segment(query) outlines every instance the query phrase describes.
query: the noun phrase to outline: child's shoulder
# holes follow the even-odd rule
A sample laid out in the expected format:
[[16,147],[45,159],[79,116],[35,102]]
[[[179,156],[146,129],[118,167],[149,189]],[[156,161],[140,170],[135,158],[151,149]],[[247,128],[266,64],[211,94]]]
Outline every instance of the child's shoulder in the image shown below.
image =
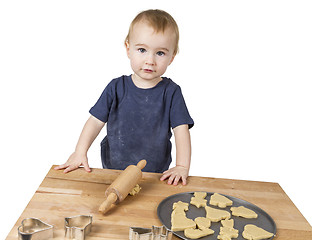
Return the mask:
[[175,88],[179,88],[179,85],[176,83],[170,78],[166,77],[162,77],[162,81],[166,83],[165,84],[168,86],[166,87]]
[[171,92],[173,93],[177,91],[181,91],[181,90],[180,86],[176,83],[170,78],[166,77],[163,77],[163,81],[164,81],[166,86],[166,90],[167,92]]
[[114,78],[107,84],[110,85],[115,85],[122,84],[130,78],[132,77],[129,75],[122,75],[122,76]]
[[118,89],[122,89],[121,90],[125,88],[126,82],[131,76],[123,75],[122,76],[115,78],[114,78],[106,85],[106,89],[114,91]]
[[[131,77],[131,75],[122,75],[122,76],[114,78],[107,84],[107,88],[111,89],[112,90],[125,90],[125,88],[129,88],[131,89],[132,84],[128,84],[132,82]],[[170,78],[166,77],[162,77],[162,81],[164,83],[159,86],[159,87],[167,89],[165,90],[167,91],[174,91],[181,88],[181,87]]]

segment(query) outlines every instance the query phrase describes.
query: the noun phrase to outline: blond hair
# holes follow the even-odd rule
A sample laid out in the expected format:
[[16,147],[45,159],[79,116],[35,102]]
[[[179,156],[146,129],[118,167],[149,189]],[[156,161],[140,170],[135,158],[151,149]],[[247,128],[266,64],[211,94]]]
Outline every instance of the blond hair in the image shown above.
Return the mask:
[[164,33],[166,29],[171,28],[173,31],[176,37],[174,53],[172,54],[176,55],[179,49],[178,45],[179,39],[179,31],[178,26],[176,22],[171,15],[166,12],[162,10],[156,9],[151,9],[149,10],[143,11],[138,14],[133,20],[130,25],[128,34],[125,40],[125,43],[129,42],[130,36],[132,31],[135,24],[142,21],[146,21],[156,32],[156,33],[160,32]]

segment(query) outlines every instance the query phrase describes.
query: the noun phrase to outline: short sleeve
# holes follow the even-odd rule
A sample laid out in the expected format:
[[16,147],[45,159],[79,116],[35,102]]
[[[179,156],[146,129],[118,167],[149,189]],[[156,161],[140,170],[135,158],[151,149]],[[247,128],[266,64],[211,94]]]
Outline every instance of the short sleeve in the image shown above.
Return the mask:
[[189,128],[193,128],[194,122],[189,113],[180,88],[178,85],[173,94],[170,112],[170,124],[172,128],[174,128],[180,125],[187,124],[188,124]]
[[89,113],[93,116],[105,123],[108,121],[108,118],[111,106],[113,101],[112,90],[112,84],[108,84],[107,86],[102,93],[100,97],[95,104],[90,110]]

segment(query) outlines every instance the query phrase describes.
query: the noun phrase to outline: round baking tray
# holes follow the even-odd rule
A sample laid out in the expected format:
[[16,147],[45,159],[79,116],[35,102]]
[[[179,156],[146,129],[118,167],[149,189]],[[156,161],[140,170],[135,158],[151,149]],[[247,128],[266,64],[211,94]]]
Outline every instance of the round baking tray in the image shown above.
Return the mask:
[[[222,209],[225,210],[231,213],[230,208],[233,207],[243,206],[250,209],[254,211],[258,214],[258,218],[254,219],[247,219],[240,217],[236,217],[231,215],[231,219],[234,219],[234,228],[239,230],[239,235],[236,239],[240,240],[244,240],[242,233],[246,224],[253,224],[265,230],[274,234],[274,236],[268,239],[273,239],[276,234],[276,225],[274,221],[269,214],[268,215],[265,211],[253,204],[244,200],[234,197],[222,194],[224,196],[228,198],[233,201],[233,205]],[[162,201],[158,206],[157,210],[157,214],[160,220],[166,228],[171,229],[171,216],[173,203],[180,201],[190,203],[190,199],[194,196],[194,192],[185,192],[169,196]],[[203,207],[199,208],[191,204],[190,204],[189,209],[186,213],[187,218],[194,219],[197,217],[206,217],[206,212]],[[216,240],[220,230],[221,222],[212,222],[210,228],[214,230],[214,234],[199,239],[203,240]],[[210,197],[215,193],[207,192],[207,195],[205,199],[207,199],[207,205],[217,209],[221,209],[221,208],[216,207],[209,204]],[[178,231],[172,233],[183,239],[188,240],[190,239],[184,236],[184,231]]]

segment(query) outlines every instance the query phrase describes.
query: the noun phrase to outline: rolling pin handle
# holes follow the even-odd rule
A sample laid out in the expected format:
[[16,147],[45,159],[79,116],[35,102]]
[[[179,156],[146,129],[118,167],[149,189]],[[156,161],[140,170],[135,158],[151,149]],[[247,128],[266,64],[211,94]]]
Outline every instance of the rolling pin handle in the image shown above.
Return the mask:
[[101,205],[99,209],[99,211],[103,213],[103,214],[107,212],[107,211],[110,207],[112,204],[116,202],[118,197],[117,197],[116,193],[112,192],[113,193],[110,193],[106,199]]
[[147,161],[146,163],[146,160],[142,160],[138,162],[137,167],[142,170],[146,165]]

